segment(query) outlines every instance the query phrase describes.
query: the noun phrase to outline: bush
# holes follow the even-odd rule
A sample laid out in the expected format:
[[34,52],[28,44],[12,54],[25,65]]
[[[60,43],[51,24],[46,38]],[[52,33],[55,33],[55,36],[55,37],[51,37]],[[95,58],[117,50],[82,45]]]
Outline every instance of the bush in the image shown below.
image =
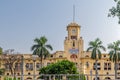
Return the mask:
[[19,80],[21,79],[17,78],[5,77],[4,80]]

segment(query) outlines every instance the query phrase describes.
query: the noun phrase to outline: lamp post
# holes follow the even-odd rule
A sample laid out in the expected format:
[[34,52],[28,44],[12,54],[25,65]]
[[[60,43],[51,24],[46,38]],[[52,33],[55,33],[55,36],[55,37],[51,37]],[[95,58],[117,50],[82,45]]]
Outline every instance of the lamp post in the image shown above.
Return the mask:
[[90,71],[91,80],[92,80],[92,68]]
[[24,80],[24,59],[22,54],[21,59],[21,80]]
[[32,55],[32,57],[34,64],[34,76],[33,74],[34,80],[35,80],[35,75],[36,77],[35,72],[35,66],[36,58],[39,56],[35,55]]

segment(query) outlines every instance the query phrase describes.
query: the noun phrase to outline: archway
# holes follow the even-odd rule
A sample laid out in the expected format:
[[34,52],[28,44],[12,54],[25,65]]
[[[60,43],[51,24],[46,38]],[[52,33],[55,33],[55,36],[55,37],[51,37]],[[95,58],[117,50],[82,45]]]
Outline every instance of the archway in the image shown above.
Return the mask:
[[105,77],[105,80],[111,80],[111,78],[109,77]]
[[[97,76],[97,80],[100,80],[99,76],[98,78]],[[95,80],[95,79],[96,78],[92,79]]]
[[31,79],[33,78],[29,77],[25,80],[33,80]]

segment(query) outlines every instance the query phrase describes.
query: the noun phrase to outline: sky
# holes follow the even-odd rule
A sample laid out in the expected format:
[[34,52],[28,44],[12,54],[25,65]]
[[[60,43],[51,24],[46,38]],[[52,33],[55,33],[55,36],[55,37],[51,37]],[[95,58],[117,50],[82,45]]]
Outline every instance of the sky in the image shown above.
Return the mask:
[[111,7],[115,5],[114,0],[0,0],[0,46],[4,49],[2,50],[13,49],[16,51],[14,52],[25,53],[33,53],[30,49],[33,44],[34,44],[33,40],[38,37],[38,38],[42,36],[46,36],[48,40],[48,44],[51,44],[54,50],[50,52],[52,53],[56,51],[64,50],[64,42],[65,38],[67,35],[66,26],[73,21],[73,5],[75,5],[75,22],[79,24],[81,27],[80,36],[82,36],[84,40],[84,50],[86,50],[88,46],[89,41],[95,40],[95,38],[100,38],[103,42],[103,44],[106,48],[108,44],[120,39],[120,26],[118,23],[118,19],[116,18],[110,18],[107,16]]

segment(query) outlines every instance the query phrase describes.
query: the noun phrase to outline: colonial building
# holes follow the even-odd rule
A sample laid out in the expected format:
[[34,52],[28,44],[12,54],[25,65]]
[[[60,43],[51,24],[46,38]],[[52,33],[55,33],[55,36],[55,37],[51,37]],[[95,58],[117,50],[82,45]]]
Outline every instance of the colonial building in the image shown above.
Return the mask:
[[[43,61],[43,65],[46,66],[52,63],[54,63],[61,60],[67,60],[71,61],[75,63],[78,70],[81,75],[81,73],[85,74],[87,79],[90,80],[94,80],[95,76],[95,60],[93,60],[89,57],[91,57],[91,52],[88,52],[84,51],[84,41],[82,37],[80,35],[81,30],[81,26],[74,22],[71,23],[66,26],[68,34],[65,38],[64,43],[64,51],[57,51],[54,53],[48,58],[44,60]],[[24,76],[24,80],[33,80],[34,77],[37,79],[39,78],[39,71],[40,65],[41,65],[38,57],[36,58],[32,57],[34,56],[30,54],[22,54],[23,57],[20,62],[14,63],[14,67],[15,71],[14,74],[18,76],[18,78],[22,78],[21,73],[22,72]],[[100,80],[110,80],[114,79],[114,63],[112,63],[109,59],[109,58],[108,54],[104,53],[102,53],[102,59],[98,61],[98,65],[97,63],[99,77],[97,78]],[[0,67],[3,68],[1,67],[5,68],[5,75],[9,76],[11,75],[9,67],[7,64],[2,65],[1,63]],[[23,71],[21,71],[21,62],[23,58]],[[120,62],[118,65],[118,75],[120,72]],[[2,59],[1,62],[2,64]],[[37,75],[35,76],[33,75]]]

